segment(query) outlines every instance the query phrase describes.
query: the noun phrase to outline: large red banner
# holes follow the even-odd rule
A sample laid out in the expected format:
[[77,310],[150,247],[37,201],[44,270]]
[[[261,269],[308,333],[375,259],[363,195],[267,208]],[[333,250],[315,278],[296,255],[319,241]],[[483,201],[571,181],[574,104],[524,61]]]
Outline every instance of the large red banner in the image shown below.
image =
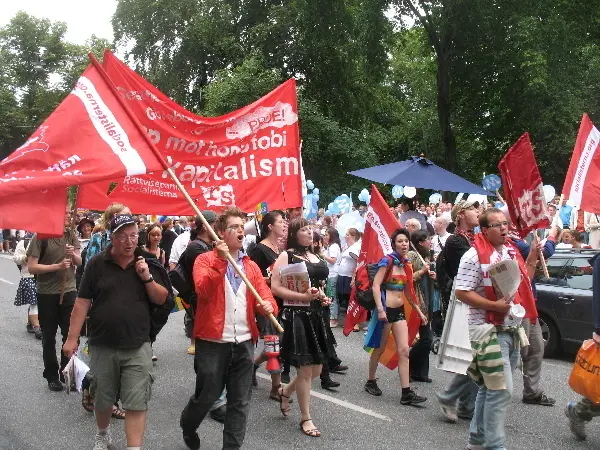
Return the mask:
[[563,188],[562,193],[573,205],[584,211],[592,213],[600,213],[600,151],[597,150],[600,143],[600,133],[591,121],[588,115],[584,113],[569,167]]
[[[246,211],[253,211],[258,203],[265,201],[271,210],[302,206],[301,172],[296,91],[295,80],[290,79],[257,101],[229,114],[212,118],[197,116],[178,105],[107,51],[104,57],[103,66],[120,93],[187,191],[201,209],[221,209],[234,204]],[[134,212],[169,214],[189,214],[194,213],[165,170],[150,175],[126,177],[106,199],[97,197],[108,189],[107,182],[94,189],[94,194],[83,193],[80,206],[97,208],[99,202],[105,204],[111,201],[126,203]],[[84,200],[92,196],[96,199],[88,204]]]
[[544,194],[542,181],[528,133],[524,133],[510,149],[498,165],[504,188],[505,199],[512,223],[523,238],[531,231],[540,228],[547,228],[550,224],[548,212]]
[[[367,212],[365,216],[366,220],[365,228],[362,238],[361,252],[358,258],[358,267],[377,262],[385,255],[392,253],[392,249],[390,236],[401,226],[396,215],[392,213],[374,184],[372,185],[371,198]],[[354,325],[366,320],[367,311],[355,301],[355,287],[353,287],[347,310],[343,333],[347,336],[351,333]],[[409,343],[413,342],[417,334],[421,322],[419,316],[411,307],[409,303],[404,303],[409,331]]]
[[0,162],[0,197],[82,184],[104,179],[138,175],[161,170],[163,166],[140,126],[123,106],[117,94],[98,67],[90,65],[78,80],[73,90],[22,146]]

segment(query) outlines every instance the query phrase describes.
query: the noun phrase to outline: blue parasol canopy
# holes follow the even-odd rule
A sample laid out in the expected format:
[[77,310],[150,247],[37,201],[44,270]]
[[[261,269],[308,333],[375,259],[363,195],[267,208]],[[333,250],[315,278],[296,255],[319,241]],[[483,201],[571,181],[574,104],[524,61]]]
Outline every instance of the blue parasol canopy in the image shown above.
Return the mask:
[[385,184],[408,186],[443,191],[460,192],[484,195],[495,196],[496,194],[488,191],[436,165],[431,161],[423,157],[412,156],[409,160],[362,169],[348,173],[368,180]]

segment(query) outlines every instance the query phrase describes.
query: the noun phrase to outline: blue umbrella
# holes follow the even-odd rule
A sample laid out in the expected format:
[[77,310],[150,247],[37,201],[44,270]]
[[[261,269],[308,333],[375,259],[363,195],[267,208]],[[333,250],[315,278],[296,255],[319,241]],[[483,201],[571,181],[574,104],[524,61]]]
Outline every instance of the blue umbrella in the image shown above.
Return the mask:
[[413,156],[409,159],[401,162],[393,163],[362,169],[348,173],[368,180],[385,184],[408,186],[445,191],[470,193],[484,195],[495,195],[480,187],[438,166],[423,157]]

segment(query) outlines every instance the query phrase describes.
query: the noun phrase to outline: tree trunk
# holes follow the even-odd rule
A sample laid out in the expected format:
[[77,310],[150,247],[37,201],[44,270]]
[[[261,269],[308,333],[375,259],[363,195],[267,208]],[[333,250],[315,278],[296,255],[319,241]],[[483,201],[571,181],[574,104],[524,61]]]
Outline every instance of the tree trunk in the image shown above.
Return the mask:
[[437,54],[437,105],[438,117],[446,159],[446,167],[450,172],[455,172],[457,159],[456,139],[451,126],[450,81],[450,57],[446,55],[441,55]]

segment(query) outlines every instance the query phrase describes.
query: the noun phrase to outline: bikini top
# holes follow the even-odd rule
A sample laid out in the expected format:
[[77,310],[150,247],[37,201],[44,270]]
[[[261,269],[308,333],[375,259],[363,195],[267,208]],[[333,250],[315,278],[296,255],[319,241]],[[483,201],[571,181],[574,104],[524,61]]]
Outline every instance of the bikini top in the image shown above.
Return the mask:
[[401,292],[404,290],[407,283],[407,279],[406,275],[400,274],[392,274],[386,282],[381,286],[385,289],[391,291],[396,291]]

